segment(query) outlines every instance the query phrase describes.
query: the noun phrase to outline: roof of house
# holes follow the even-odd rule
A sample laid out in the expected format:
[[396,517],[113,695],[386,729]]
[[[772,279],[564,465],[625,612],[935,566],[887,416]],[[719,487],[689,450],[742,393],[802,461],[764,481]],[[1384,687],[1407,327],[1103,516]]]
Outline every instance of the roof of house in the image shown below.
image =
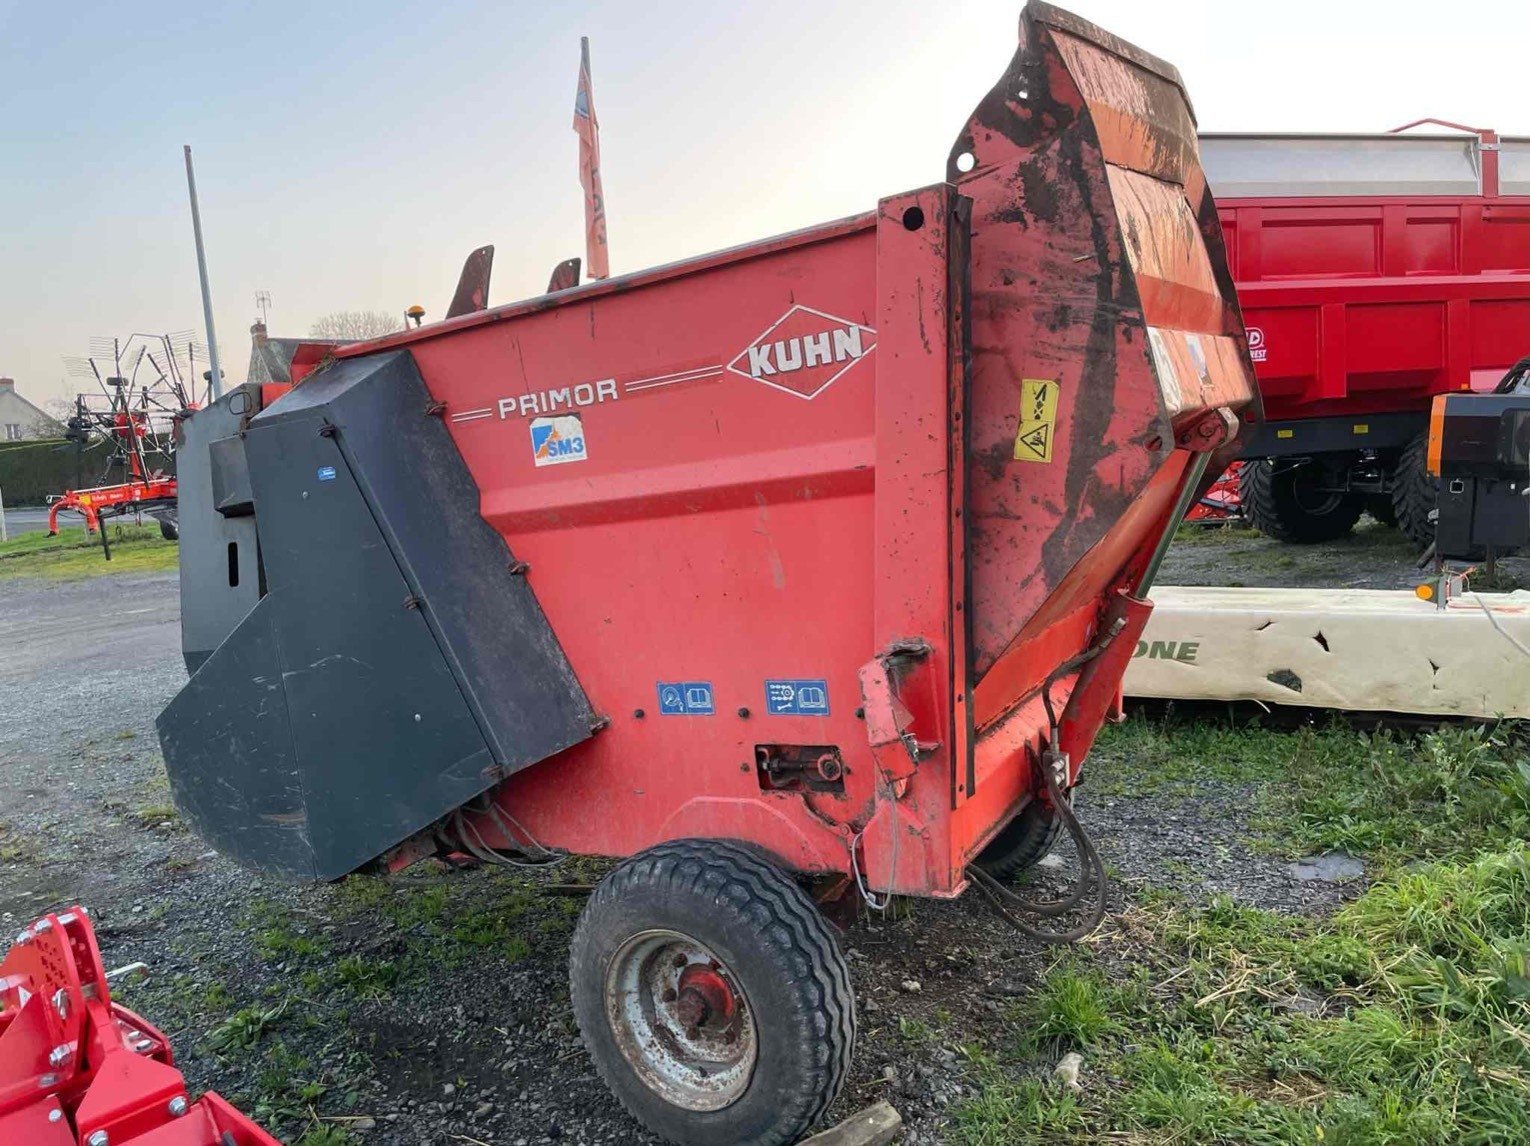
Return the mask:
[[0,377],[0,397],[5,397],[7,406],[18,402],[37,419],[44,422],[59,426],[61,433],[63,428],[60,422],[45,411],[21,395],[15,388],[15,380],[8,377]]

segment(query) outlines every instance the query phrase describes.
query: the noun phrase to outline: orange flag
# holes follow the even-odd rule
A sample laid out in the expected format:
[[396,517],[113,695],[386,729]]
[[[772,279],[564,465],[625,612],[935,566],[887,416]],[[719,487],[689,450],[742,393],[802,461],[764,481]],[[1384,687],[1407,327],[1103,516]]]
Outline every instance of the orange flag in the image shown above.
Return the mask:
[[605,208],[600,174],[599,129],[593,99],[590,70],[588,37],[581,37],[581,60],[574,112],[573,127],[580,137],[580,180],[585,199],[586,243],[586,263],[588,278],[599,280],[609,277],[609,268]]

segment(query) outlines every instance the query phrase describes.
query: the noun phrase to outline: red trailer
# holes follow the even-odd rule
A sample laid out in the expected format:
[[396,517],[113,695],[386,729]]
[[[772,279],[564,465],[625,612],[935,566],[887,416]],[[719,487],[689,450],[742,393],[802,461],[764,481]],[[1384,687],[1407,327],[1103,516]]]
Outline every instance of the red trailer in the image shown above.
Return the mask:
[[1247,436],[1240,484],[1244,511],[1264,533],[1289,542],[1321,541],[1347,534],[1363,510],[1399,526],[1422,547],[1433,537],[1434,483],[1425,470],[1424,446],[1431,398],[1438,393],[1491,388],[1511,365],[1530,351],[1530,139],[1501,139],[1491,130],[1464,134],[1344,136],[1207,134],[1201,137],[1201,153],[1217,203],[1264,404],[1264,420]]
[[1255,399],[1254,376],[1181,81],[1173,67],[1064,12],[1032,2],[1011,65],[957,136],[942,182],[882,200],[873,212],[696,259],[482,311],[333,352],[282,395],[245,386],[187,420],[181,447],[182,599],[189,682],[158,719],[177,806],[225,854],[275,873],[330,880],[372,863],[394,868],[441,850],[521,863],[577,852],[629,857],[592,894],[573,941],[570,995],[586,1044],[605,1080],[636,1117],[667,1138],[690,1143],[791,1143],[824,1113],[847,1074],[856,1022],[846,966],[813,898],[959,895],[971,882],[1012,907],[1001,878],[1041,856],[1062,827],[1072,833],[1087,869],[1064,902],[1039,905],[1060,938],[1087,933],[1104,909],[1104,869],[1067,802],[1152,605],[1144,596],[1177,525]]

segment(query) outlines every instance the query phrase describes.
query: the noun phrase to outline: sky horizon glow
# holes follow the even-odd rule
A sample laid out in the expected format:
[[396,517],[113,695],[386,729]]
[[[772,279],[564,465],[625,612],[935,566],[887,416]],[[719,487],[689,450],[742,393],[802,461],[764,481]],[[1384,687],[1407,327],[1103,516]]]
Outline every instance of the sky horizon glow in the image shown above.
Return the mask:
[[[875,208],[877,199],[938,181],[952,140],[1013,53],[1019,0],[948,0],[947,4],[666,0],[643,7],[606,0],[556,4],[462,0],[435,5],[165,3],[42,5],[0,0],[0,368],[37,404],[74,393],[61,359],[85,354],[90,337],[191,329],[204,336],[181,146],[193,146],[220,345],[227,380],[243,382],[257,290],[271,293],[270,333],[300,337],[325,312],[426,306],[428,322],[442,317],[467,252],[487,242],[496,246],[491,305],[540,294],[555,263],[584,251],[572,111],[581,34],[590,36],[613,269],[618,275]],[[1189,1],[1073,0],[1073,10],[1178,66],[1205,131],[1381,131],[1429,115],[1530,136],[1521,54],[1530,37],[1530,3],[1466,0],[1444,21],[1436,4],[1345,5],[1292,0],[1278,8]]]

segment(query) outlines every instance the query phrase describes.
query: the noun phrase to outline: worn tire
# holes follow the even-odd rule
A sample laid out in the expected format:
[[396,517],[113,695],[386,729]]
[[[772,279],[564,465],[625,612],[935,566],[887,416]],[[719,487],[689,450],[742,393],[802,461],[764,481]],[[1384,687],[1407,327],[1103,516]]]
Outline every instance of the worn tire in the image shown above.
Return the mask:
[[[627,860],[602,882],[588,901],[572,940],[570,979],[573,1008],[584,1042],[603,1080],[631,1114],[654,1133],[685,1146],[721,1143],[758,1143],[767,1146],[795,1142],[822,1117],[848,1077],[855,1035],[854,1001],[847,967],[829,926],[807,895],[782,871],[735,845],[688,839],[659,845]],[[680,933],[710,948],[736,985],[754,1022],[756,1057],[744,1090],[719,1110],[694,1110],[670,1101],[644,1079],[622,1052],[607,999],[607,980],[625,947],[657,928]]]
[[1279,468],[1267,460],[1251,460],[1240,469],[1239,492],[1244,515],[1257,530],[1277,541],[1300,544],[1311,544],[1335,540],[1351,532],[1363,509],[1364,498],[1356,494],[1313,495],[1304,491],[1303,485],[1317,475],[1318,467],[1312,462],[1302,462]]
[[1427,434],[1419,434],[1410,440],[1400,456],[1393,475],[1391,496],[1397,526],[1421,552],[1435,540],[1435,526],[1430,516],[1437,506],[1438,490],[1437,482],[1427,471]]
[[1062,821],[1040,799],[1033,799],[999,832],[979,854],[976,861],[983,870],[1000,880],[1010,880],[1034,865],[1050,852],[1062,832]]

